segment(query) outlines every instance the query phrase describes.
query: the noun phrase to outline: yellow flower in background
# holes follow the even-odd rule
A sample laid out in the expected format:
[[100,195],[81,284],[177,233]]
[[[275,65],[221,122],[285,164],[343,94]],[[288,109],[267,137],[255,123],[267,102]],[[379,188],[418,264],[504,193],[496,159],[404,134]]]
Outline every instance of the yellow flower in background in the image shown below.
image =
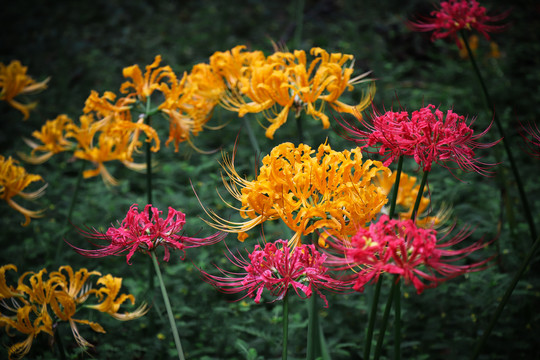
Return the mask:
[[[109,274],[102,277],[98,271],[89,271],[83,267],[76,272],[68,265],[60,267],[58,271],[53,271],[46,278],[47,270],[42,268],[39,272],[26,272],[18,279],[17,288],[7,284],[5,274],[8,270],[17,271],[17,267],[11,264],[0,267],[0,320],[0,327],[4,327],[9,336],[15,336],[12,329],[28,337],[24,340],[14,344],[8,350],[9,359],[22,359],[30,350],[34,339],[43,331],[54,338],[54,330],[59,322],[65,322],[69,323],[77,345],[84,348],[93,346],[79,333],[78,324],[87,325],[95,332],[105,333],[104,328],[98,323],[84,319],[77,319],[73,317],[76,313],[80,316],[81,304],[85,307],[107,313],[118,320],[130,320],[143,316],[147,311],[147,305],[143,304],[133,311],[122,314],[118,312],[121,304],[128,298],[134,305],[135,300],[132,294],[122,294],[116,301],[121,285],[122,279],[113,277]],[[89,280],[93,276],[100,276],[95,283],[105,285],[97,289],[92,289],[92,284]],[[86,305],[92,294],[98,297],[98,306]],[[104,302],[102,294],[108,294]]]
[[126,78],[130,78],[133,80],[124,82],[121,86],[120,91],[130,97],[136,96],[141,102],[146,102],[147,98],[152,94],[154,90],[159,89],[160,85],[164,79],[169,79],[173,73],[172,69],[168,66],[159,67],[159,63],[161,62],[161,56],[157,55],[153,63],[147,66],[145,74],[143,75],[138,65],[133,65],[123,69],[123,76]]
[[44,210],[34,211],[25,208],[15,202],[12,198],[18,196],[28,200],[34,200],[40,197],[47,185],[45,185],[36,191],[30,192],[23,192],[31,183],[38,181],[43,181],[43,179],[40,175],[28,174],[22,166],[18,166],[16,161],[10,157],[6,158],[0,154],[0,198],[6,201],[8,205],[25,216],[25,222],[21,224],[25,226],[29,224],[32,218],[37,218],[41,217]]
[[[316,152],[306,145],[301,144],[297,147],[291,143],[284,143],[277,146],[263,160],[263,164],[256,179],[251,181],[242,178],[234,168],[234,160],[224,156],[223,167],[230,181],[223,180],[229,192],[242,204],[239,213],[246,222],[235,222],[223,219],[211,211],[206,212],[212,219],[208,224],[222,231],[234,233],[238,233],[239,240],[243,241],[247,236],[246,232],[256,226],[268,220],[281,219],[295,234],[290,240],[291,247],[301,243],[301,237],[324,228],[328,234],[339,236],[353,235],[359,227],[363,226],[377,215],[387,201],[387,196],[380,187],[375,185],[374,181],[378,174],[390,176],[391,172],[378,161],[368,160],[363,162],[360,149],[346,150],[339,152],[332,150],[328,144],[321,144]],[[319,241],[324,245],[324,239]]]
[[31,94],[46,89],[49,78],[48,78],[41,82],[37,82],[27,75],[27,67],[23,66],[18,60],[14,60],[7,66],[0,62],[0,99],[5,101],[24,115],[24,120],[28,119],[30,110],[32,110],[37,104],[36,102],[25,104],[19,102],[13,99],[18,95]]
[[[35,139],[39,140],[40,144],[32,140],[24,138],[24,140],[32,149],[30,156],[22,153],[17,153],[23,160],[32,164],[40,164],[48,160],[54,155],[74,148],[75,144],[66,138],[66,132],[73,123],[73,120],[64,114],[62,114],[57,116],[54,120],[47,120],[46,122],[39,131],[35,131],[31,134]],[[36,155],[37,152],[42,152],[41,156]]]
[[73,124],[69,127],[69,131],[68,136],[75,138],[78,142],[78,146],[74,153],[74,157],[89,161],[95,164],[96,168],[83,171],[84,178],[89,178],[94,176],[101,175],[106,184],[116,185],[118,182],[108,171],[104,165],[105,162],[112,161],[120,161],[127,167],[136,171],[140,171],[146,168],[146,164],[135,163],[132,156],[134,151],[138,150],[142,144],[139,138],[142,132],[147,136],[147,142],[154,141],[154,145],[150,150],[155,152],[159,149],[160,141],[155,130],[151,127],[143,123],[142,117],[138,122],[124,121],[114,121],[110,122],[106,119],[95,121],[91,115],[84,115],[80,117],[80,126]]
[[[352,78],[354,56],[337,53],[329,53],[320,48],[312,48],[310,54],[315,58],[308,64],[305,51],[283,52],[276,52],[265,59],[258,58],[248,63],[242,71],[235,71],[241,74],[238,80],[238,89],[232,89],[225,93],[221,101],[224,107],[229,110],[238,112],[240,118],[248,113],[257,113],[262,112],[267,120],[271,123],[266,132],[266,136],[272,139],[276,130],[286,122],[289,111],[293,109],[297,117],[304,110],[307,114],[322,122],[324,128],[328,128],[330,124],[328,116],[324,113],[326,105],[339,112],[345,112],[357,115],[370,104],[375,90],[375,86],[370,86],[358,105],[348,105],[338,100],[344,92],[353,90],[354,85],[372,80],[366,79],[368,72]],[[351,61],[350,65],[346,66],[347,61]]]

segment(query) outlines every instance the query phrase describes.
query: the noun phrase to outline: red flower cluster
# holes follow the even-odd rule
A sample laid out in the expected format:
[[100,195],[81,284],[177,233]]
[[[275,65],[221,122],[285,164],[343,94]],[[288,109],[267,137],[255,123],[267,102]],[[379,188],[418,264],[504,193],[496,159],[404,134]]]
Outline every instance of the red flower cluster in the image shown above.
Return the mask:
[[446,236],[438,240],[436,231],[432,229],[425,229],[417,227],[412,220],[394,220],[383,214],[377,223],[372,223],[369,228],[361,228],[351,239],[341,240],[335,238],[326,240],[337,253],[330,256],[327,262],[338,270],[344,270],[351,269],[355,272],[350,281],[354,283],[353,288],[357,291],[363,291],[365,285],[371,281],[376,283],[382,273],[398,274],[407,283],[412,283],[419,294],[426,288],[434,287],[442,282],[468,272],[482,270],[490,258],[470,265],[457,265],[451,263],[465,257],[475,251],[486,246],[482,242],[478,242],[464,248],[455,250],[448,248],[461,242],[471,234],[467,229],[463,229],[451,239],[441,243]]
[[[105,233],[101,233],[96,230],[92,232],[82,232],[89,238],[108,241],[109,245],[104,246],[98,245],[98,249],[90,250],[77,248],[70,244],[79,254],[89,257],[103,257],[111,255],[120,255],[128,250],[127,261],[129,265],[131,258],[137,250],[149,254],[159,246],[163,247],[165,252],[163,260],[168,261],[170,257],[170,249],[183,250],[185,258],[185,249],[214,244],[222,240],[226,234],[218,232],[206,238],[196,238],[179,235],[185,224],[185,214],[170,207],[167,218],[162,220],[161,216],[162,212],[148,204],[143,211],[139,213],[137,204],[133,204],[118,228],[110,227]],[[152,213],[152,219],[149,218]]]
[[474,29],[481,33],[486,39],[490,39],[488,33],[493,32],[501,31],[507,26],[503,25],[492,25],[488,23],[502,20],[508,16],[508,12],[493,16],[488,16],[486,8],[479,5],[478,1],[472,0],[450,0],[441,2],[439,10],[431,12],[431,18],[425,18],[423,22],[410,22],[409,24],[413,30],[425,32],[433,31],[431,39],[433,41],[444,38],[449,37],[455,40],[458,46],[461,47],[456,33],[463,29],[470,30]]
[[483,144],[476,141],[490,129],[491,125],[481,133],[475,135],[472,126],[474,120],[467,124],[465,117],[448,110],[446,116],[432,104],[413,112],[410,117],[407,111],[396,112],[388,111],[381,115],[375,112],[370,125],[363,119],[359,120],[368,130],[363,130],[350,123],[341,124],[347,132],[346,137],[350,140],[364,144],[362,148],[373,147],[378,147],[378,153],[384,157],[384,165],[388,166],[393,160],[402,155],[407,156],[412,156],[424,171],[430,171],[433,163],[437,163],[449,169],[448,162],[455,162],[463,171],[473,171],[483,174],[487,173],[484,167],[492,165],[480,162],[475,156],[474,149],[491,147],[499,141]]
[[273,243],[266,243],[264,248],[257,244],[255,250],[249,255],[249,261],[239,254],[239,258],[231,253],[227,257],[234,265],[244,269],[244,273],[234,273],[216,267],[224,276],[213,276],[202,270],[201,271],[206,281],[215,287],[226,293],[238,293],[247,290],[246,294],[242,298],[249,297],[254,299],[257,304],[261,301],[263,290],[267,289],[279,301],[289,292],[289,287],[293,288],[297,295],[303,298],[309,298],[315,290],[328,306],[325,296],[319,291],[320,287],[339,291],[345,289],[345,283],[339,280],[334,279],[327,274],[328,268],[324,266],[327,255],[317,251],[314,245],[299,245],[291,249],[286,240],[278,240]]
[[528,150],[529,154],[535,157],[540,158],[540,129],[537,124],[526,123],[526,125],[520,124],[521,128],[520,135],[524,139],[529,151]]

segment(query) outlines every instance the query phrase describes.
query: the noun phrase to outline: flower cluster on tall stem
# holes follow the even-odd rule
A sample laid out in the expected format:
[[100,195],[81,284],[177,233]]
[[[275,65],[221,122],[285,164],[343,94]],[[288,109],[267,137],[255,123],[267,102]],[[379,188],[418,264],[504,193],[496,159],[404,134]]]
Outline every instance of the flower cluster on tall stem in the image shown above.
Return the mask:
[[[481,143],[477,141],[490,130],[491,124],[482,133],[476,133],[473,129],[474,119],[468,123],[464,115],[459,115],[452,110],[447,110],[446,115],[433,105],[429,105],[413,112],[409,115],[409,111],[388,111],[382,114],[375,111],[369,122],[361,118],[357,119],[366,129],[358,127],[350,121],[346,120],[340,123],[345,130],[344,134],[346,138],[360,144],[365,151],[377,153],[385,157],[384,165],[387,166],[399,156],[408,156],[413,158],[423,171],[430,171],[434,162],[450,170],[456,168],[450,163],[455,163],[462,171],[473,171],[483,175],[489,175],[488,168],[494,164],[482,163],[476,155],[475,150],[488,148],[496,144],[501,140],[489,143]],[[376,151],[371,150],[370,147],[375,147]]]
[[461,30],[476,30],[489,40],[489,33],[503,31],[507,25],[498,25],[492,24],[505,19],[508,15],[508,11],[497,15],[488,15],[485,7],[481,6],[477,0],[450,0],[440,2],[440,8],[431,12],[431,17],[426,17],[416,22],[412,21],[408,23],[414,31],[428,32],[433,31],[431,38],[432,41],[449,37],[455,41],[459,48],[462,48],[457,35]]
[[[57,323],[68,322],[78,346],[85,348],[93,346],[80,334],[77,324],[87,325],[96,332],[105,333],[105,329],[98,323],[80,318],[79,310],[83,307],[106,313],[118,320],[126,321],[138,318],[146,314],[148,310],[146,304],[141,304],[138,308],[131,312],[120,313],[120,307],[127,301],[135,304],[135,297],[131,294],[119,294],[122,284],[122,278],[115,277],[109,274],[102,277],[98,271],[89,271],[83,267],[76,272],[68,265],[62,266],[56,271],[51,272],[46,279],[47,270],[43,269],[38,272],[26,272],[20,276],[17,286],[8,285],[6,278],[6,271],[18,271],[15,265],[10,264],[0,267],[0,327],[3,327],[8,335],[14,336],[10,330],[14,330],[25,335],[26,339],[11,346],[8,350],[9,359],[19,359],[25,356],[30,350],[34,339],[42,332],[53,337]],[[100,276],[95,283],[98,287],[93,289],[89,279],[93,276]],[[90,298],[97,298],[97,302],[91,303]],[[78,318],[73,317],[78,313]]]
[[205,280],[221,291],[228,293],[245,293],[241,299],[248,297],[253,298],[256,303],[260,303],[264,290],[268,290],[271,295],[275,297],[274,301],[283,299],[290,291],[294,291],[301,298],[310,298],[315,290],[328,306],[326,298],[319,290],[328,289],[334,291],[341,291],[346,289],[345,283],[331,277],[325,264],[326,255],[316,250],[315,246],[305,244],[291,247],[286,240],[278,240],[274,242],[268,242],[264,246],[256,245],[254,251],[248,254],[248,260],[238,252],[238,256],[229,251],[227,257],[232,264],[244,270],[244,272],[238,273],[227,271],[216,266],[223,276],[212,275],[203,270],[201,272]]
[[239,213],[246,222],[235,222],[224,219],[211,211],[207,212],[213,221],[208,221],[209,225],[226,232],[238,233],[239,240],[244,241],[248,236],[246,232],[258,225],[270,220],[280,219],[294,232],[294,236],[289,240],[292,247],[301,243],[302,237],[324,228],[331,234],[354,234],[359,226],[363,226],[377,215],[387,200],[386,194],[373,181],[379,172],[390,176],[390,170],[377,161],[370,160],[362,161],[361,149],[357,148],[340,152],[334,150],[327,144],[322,144],[316,151],[304,143],[297,146],[291,143],[284,143],[277,146],[262,160],[263,164],[256,179],[251,181],[245,179],[236,172],[233,159],[225,157],[223,166],[229,179],[224,181],[226,188],[242,205]]
[[461,230],[451,238],[447,239],[450,233],[440,237],[436,230],[420,228],[411,220],[399,220],[391,219],[384,215],[367,228],[360,228],[356,234],[350,238],[328,238],[328,242],[336,253],[329,259],[328,263],[340,270],[352,269],[355,273],[350,280],[354,282],[353,288],[358,291],[363,291],[365,285],[371,282],[375,283],[383,273],[396,274],[407,283],[412,283],[419,294],[427,288],[435,287],[440,283],[468,272],[483,270],[490,258],[466,266],[454,263],[487,245],[479,241],[459,249],[451,248],[469,237],[472,232],[467,227]]
[[224,238],[226,234],[218,232],[206,238],[197,238],[185,236],[180,234],[186,222],[185,214],[170,207],[166,219],[161,218],[162,211],[148,204],[143,211],[139,212],[137,204],[133,204],[127,214],[118,227],[110,227],[104,234],[95,230],[90,232],[85,231],[82,233],[94,240],[102,240],[108,243],[107,245],[96,244],[97,249],[81,249],[70,244],[79,254],[89,257],[104,257],[112,255],[122,255],[127,251],[126,262],[131,265],[131,257],[138,251],[150,255],[159,247],[163,247],[164,251],[163,260],[167,262],[170,257],[170,250],[178,250],[182,252],[181,258],[185,258],[185,249],[215,244]]

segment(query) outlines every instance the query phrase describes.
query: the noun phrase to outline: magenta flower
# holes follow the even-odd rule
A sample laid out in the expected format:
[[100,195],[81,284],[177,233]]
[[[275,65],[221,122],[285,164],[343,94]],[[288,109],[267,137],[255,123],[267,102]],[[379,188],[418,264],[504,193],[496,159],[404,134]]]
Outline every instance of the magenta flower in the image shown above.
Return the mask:
[[440,283],[465,273],[482,270],[491,258],[475,263],[467,265],[459,265],[453,263],[462,259],[473,252],[486,246],[480,241],[460,249],[449,249],[453,246],[466,239],[472,232],[465,228],[449,240],[445,241],[446,235],[437,240],[437,230],[418,228],[412,220],[393,220],[384,214],[376,223],[372,223],[369,228],[361,228],[352,238],[345,240],[333,238],[327,239],[333,253],[326,262],[337,270],[353,269],[354,273],[349,279],[354,283],[353,289],[357,291],[363,291],[365,285],[371,282],[377,282],[381,274],[385,273],[396,274],[407,283],[412,283],[419,295],[424,289],[436,286]]
[[[181,259],[185,259],[185,249],[214,244],[222,240],[227,234],[218,232],[206,238],[195,238],[177,234],[182,231],[185,222],[185,214],[170,207],[167,218],[162,220],[161,216],[162,212],[148,204],[142,212],[138,212],[138,204],[132,204],[124,220],[120,223],[118,228],[110,227],[104,234],[96,230],[92,232],[83,232],[87,237],[108,242],[106,246],[95,244],[98,248],[93,250],[81,249],[70,244],[79,254],[89,257],[103,257],[111,255],[123,255],[127,250],[127,263],[131,264],[130,260],[134,253],[138,251],[149,254],[160,246],[164,248],[164,261],[168,261],[170,257],[170,249],[183,251]],[[152,219],[149,218],[152,213]]]
[[520,123],[521,130],[519,135],[524,139],[526,144],[528,148],[528,153],[535,157],[540,158],[540,130],[537,124],[533,124],[529,123],[526,125]]
[[459,30],[470,30],[475,29],[480,33],[489,41],[489,32],[499,32],[505,29],[507,25],[494,25],[489,23],[500,21],[506,18],[509,13],[508,11],[494,16],[488,16],[486,8],[479,5],[478,1],[472,0],[450,0],[441,2],[440,9],[431,12],[431,17],[424,18],[422,22],[409,22],[409,26],[416,31],[426,32],[433,31],[431,38],[432,41],[449,37],[455,40],[460,49],[461,45],[456,34]]
[[489,148],[499,141],[483,144],[476,141],[490,130],[491,124],[481,133],[475,134],[472,128],[474,120],[467,124],[465,117],[448,110],[445,117],[444,113],[431,104],[411,113],[411,117],[407,111],[396,112],[390,111],[380,114],[376,110],[371,118],[371,124],[363,119],[359,120],[368,130],[363,130],[350,123],[341,123],[342,127],[346,130],[346,138],[362,145],[363,148],[373,147],[378,148],[376,152],[384,157],[384,165],[387,166],[399,156],[411,156],[421,166],[424,171],[430,171],[432,164],[436,163],[448,169],[452,169],[448,163],[455,162],[463,171],[474,171],[484,175],[488,173],[485,168],[494,165],[480,162],[476,155],[474,150],[480,148]]
[[241,268],[245,271],[241,273],[230,272],[216,267],[224,276],[215,276],[201,270],[206,281],[218,289],[226,293],[234,293],[247,292],[241,299],[248,297],[253,298],[256,303],[260,303],[263,291],[266,288],[277,300],[281,300],[288,292],[291,286],[300,298],[310,298],[314,289],[324,301],[327,308],[328,304],[325,296],[318,290],[324,288],[334,290],[345,290],[345,283],[339,280],[334,279],[327,274],[328,268],[324,265],[326,255],[317,251],[314,245],[299,245],[290,249],[286,240],[278,240],[273,243],[266,243],[264,249],[258,244],[250,255],[248,252],[249,261],[245,259],[242,255],[236,256],[229,251],[228,259],[236,266]]

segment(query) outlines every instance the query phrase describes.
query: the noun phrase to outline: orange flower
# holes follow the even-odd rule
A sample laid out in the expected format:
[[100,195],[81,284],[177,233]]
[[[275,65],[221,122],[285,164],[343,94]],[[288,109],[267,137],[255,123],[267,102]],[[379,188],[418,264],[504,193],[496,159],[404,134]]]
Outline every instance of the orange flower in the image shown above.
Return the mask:
[[[21,153],[17,153],[23,160],[32,164],[40,164],[46,161],[56,154],[74,148],[75,144],[67,139],[66,134],[66,130],[74,123],[65,113],[57,116],[54,120],[47,120],[40,131],[34,131],[31,135],[42,143],[42,145],[28,139],[23,139],[32,149],[30,156]],[[40,156],[35,156],[36,152],[43,152]]]
[[[19,359],[23,357],[30,351],[33,339],[43,331],[53,337],[55,328],[58,322],[64,321],[69,323],[77,345],[84,348],[93,346],[79,332],[77,324],[87,325],[96,332],[105,333],[103,327],[98,323],[83,319],[72,318],[93,293],[102,301],[103,293],[110,294],[105,301],[108,301],[110,296],[114,305],[114,312],[109,305],[104,308],[101,304],[85,306],[85,307],[108,313],[118,320],[130,320],[143,316],[147,311],[147,305],[143,304],[133,312],[121,314],[117,313],[120,306],[127,298],[134,303],[133,294],[121,295],[120,299],[114,300],[120,289],[122,279],[113,277],[109,274],[101,277],[97,280],[97,284],[104,284],[106,288],[93,289],[88,282],[91,276],[102,275],[96,271],[89,271],[83,268],[75,272],[69,265],[61,266],[58,271],[53,271],[46,279],[47,269],[42,269],[38,272],[26,272],[20,277],[16,288],[7,285],[4,273],[8,270],[18,271],[15,265],[10,264],[0,267],[0,300],[11,300],[0,302],[0,327],[4,327],[9,336],[14,336],[9,331],[13,329],[27,336],[26,340],[12,345],[8,350],[9,359]],[[112,278],[114,282],[114,286],[109,285]],[[50,310],[54,316],[54,323],[51,315]]]
[[[262,112],[271,124],[266,131],[266,136],[272,139],[276,130],[286,122],[290,110],[294,109],[297,117],[303,109],[309,115],[322,122],[324,128],[329,128],[330,124],[328,117],[324,112],[326,103],[336,111],[358,114],[370,104],[372,99],[375,88],[371,86],[368,92],[356,106],[347,105],[337,99],[347,90],[352,90],[355,84],[371,80],[364,79],[368,72],[351,79],[353,55],[345,55],[338,53],[331,54],[320,48],[313,48],[310,53],[315,57],[308,66],[305,51],[283,52],[276,52],[264,60],[257,58],[251,62],[244,68],[238,81],[239,85],[238,90],[232,89],[224,95],[221,101],[224,107],[232,111],[237,111],[241,117],[248,113],[255,113]],[[344,66],[351,59],[351,66]],[[251,101],[246,102],[244,96]]]
[[13,107],[20,111],[24,116],[24,120],[28,119],[30,110],[32,110],[37,104],[36,102],[27,104],[23,104],[13,99],[20,94],[29,94],[41,91],[47,87],[48,78],[41,82],[37,82],[27,75],[26,76],[27,67],[23,66],[18,60],[14,60],[8,65],[0,64],[0,99],[8,102]]
[[[331,235],[351,235],[377,215],[387,201],[386,193],[372,182],[380,172],[390,176],[390,170],[377,161],[368,160],[363,163],[360,149],[346,150],[341,152],[333,151],[328,144],[321,144],[316,152],[303,143],[296,147],[291,143],[284,143],[275,147],[269,155],[265,157],[256,180],[249,181],[241,177],[234,168],[234,159],[224,158],[223,166],[231,182],[224,182],[229,192],[241,203],[240,214],[247,222],[234,222],[223,219],[210,210],[207,214],[214,220],[208,224],[220,230],[239,234],[239,240],[243,241],[247,236],[246,232],[256,226],[268,220],[281,219],[295,233],[290,242],[293,247],[301,243],[301,237],[323,228]],[[324,243],[321,237],[320,242]]]
[[18,163],[10,157],[6,159],[4,156],[0,155],[0,198],[6,201],[9,206],[23,214],[25,218],[25,222],[21,224],[25,226],[29,224],[32,218],[37,218],[41,217],[44,210],[34,211],[28,210],[11,199],[16,195],[28,200],[33,200],[41,196],[47,185],[45,185],[39,189],[33,192],[24,192],[22,191],[33,182],[38,181],[43,181],[43,179],[40,175],[28,174],[23,167],[16,165]]
[[169,66],[158,67],[161,60],[161,56],[157,55],[153,63],[145,67],[147,68],[143,78],[142,73],[138,65],[133,65],[123,69],[123,74],[125,78],[130,78],[133,80],[122,83],[120,91],[126,94],[130,97],[137,96],[141,102],[146,102],[147,98],[152,94],[154,90],[159,89],[163,79],[167,78],[170,79],[173,72]]

